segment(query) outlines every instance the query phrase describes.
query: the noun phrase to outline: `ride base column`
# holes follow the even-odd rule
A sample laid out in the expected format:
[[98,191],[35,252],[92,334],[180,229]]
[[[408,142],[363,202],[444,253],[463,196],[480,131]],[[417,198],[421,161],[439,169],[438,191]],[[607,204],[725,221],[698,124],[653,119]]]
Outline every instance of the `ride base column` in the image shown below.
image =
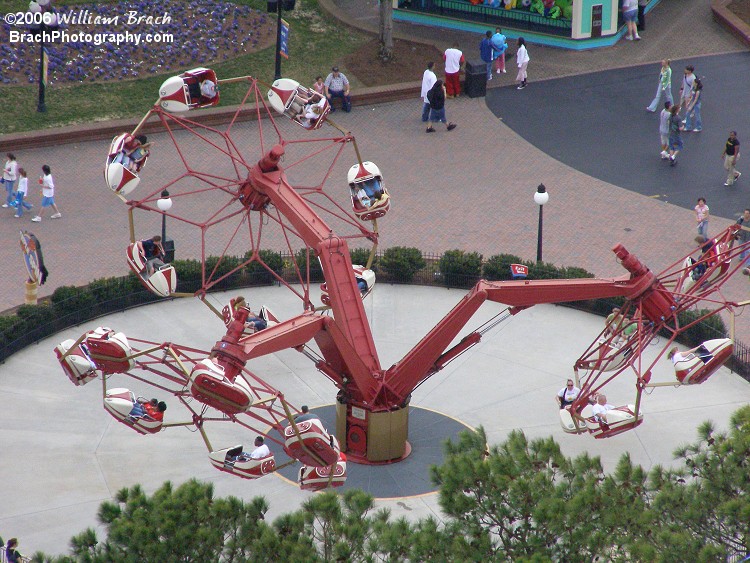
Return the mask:
[[347,455],[347,459],[356,463],[367,464],[385,464],[397,462],[407,457],[411,452],[411,446],[408,441],[408,428],[409,408],[408,401],[405,405],[387,410],[372,411],[367,406],[337,401],[336,408],[336,436],[342,449]]

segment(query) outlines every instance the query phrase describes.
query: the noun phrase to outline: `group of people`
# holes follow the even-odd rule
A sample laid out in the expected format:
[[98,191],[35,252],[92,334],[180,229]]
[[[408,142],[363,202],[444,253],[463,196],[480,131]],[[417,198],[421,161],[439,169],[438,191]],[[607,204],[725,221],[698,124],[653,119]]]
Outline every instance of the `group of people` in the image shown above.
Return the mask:
[[114,158],[112,162],[122,164],[122,166],[135,173],[139,172],[149,154],[149,150],[152,145],[145,135],[132,136],[128,135],[126,137],[121,150]]
[[[482,61],[486,63],[487,77],[487,81],[492,80],[492,76],[493,66],[497,74],[506,73],[505,64],[505,58],[508,47],[506,36],[502,32],[501,28],[497,27],[494,34],[490,30],[486,31],[485,36],[480,43],[480,56]],[[527,81],[527,69],[530,58],[523,37],[519,37],[517,41],[517,47],[516,56],[518,69],[518,73],[516,79],[518,83],[517,89],[522,89],[526,87]]]
[[167,409],[167,404],[163,401],[159,401],[155,398],[153,398],[149,401],[142,397],[138,397],[129,414],[133,419],[138,419],[147,417],[155,421],[163,421],[164,413]]
[[[31,210],[34,206],[26,200],[28,196],[28,180],[26,170],[18,165],[16,157],[13,153],[7,153],[7,157],[0,180],[6,189],[6,200],[2,207],[15,209],[14,218],[22,218],[24,210]],[[45,164],[42,168],[42,174],[39,178],[39,183],[42,188],[42,194],[41,209],[37,215],[32,218],[32,222],[41,222],[44,210],[50,208],[55,211],[50,215],[50,219],[57,219],[62,217],[54,199],[55,185],[50,166]]]
[[434,72],[434,62],[430,61],[423,75],[421,93],[423,102],[422,117],[422,121],[427,123],[426,133],[431,133],[435,132],[433,124],[437,122],[446,124],[446,129],[450,131],[456,128],[457,124],[447,121],[445,106],[446,98],[451,98],[456,96],[456,94],[449,94],[447,84],[450,84],[451,92],[455,92],[455,85],[452,81],[448,83],[447,65],[446,61],[446,84],[442,80],[438,79]]
[[[679,102],[675,103],[672,93],[672,77],[671,60],[663,59],[661,64],[655,97],[645,110],[654,114],[664,99],[660,116],[659,127],[661,151],[660,156],[662,160],[668,160],[671,166],[675,166],[678,153],[683,149],[682,132],[701,132],[703,124],[701,114],[703,81],[695,75],[694,65],[687,65],[684,70],[680,90]],[[739,149],[740,145],[736,131],[730,131],[721,156],[727,175],[724,186],[730,187],[740,178],[741,173],[735,169],[740,153]],[[684,110],[684,117],[680,116]]]
[[[561,410],[572,404],[580,396],[581,389],[575,386],[572,379],[568,379],[565,387],[558,392],[555,396]],[[589,401],[592,405],[593,416],[600,421],[606,423],[606,413],[610,410],[616,407],[608,403],[606,395],[602,393],[596,393],[590,397]]]

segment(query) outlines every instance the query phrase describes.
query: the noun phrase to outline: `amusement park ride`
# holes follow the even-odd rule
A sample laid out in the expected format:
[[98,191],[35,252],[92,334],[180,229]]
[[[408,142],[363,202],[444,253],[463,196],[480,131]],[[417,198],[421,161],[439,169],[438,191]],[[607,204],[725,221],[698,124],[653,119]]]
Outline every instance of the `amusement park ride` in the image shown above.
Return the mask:
[[[397,462],[409,455],[408,424],[410,397],[417,387],[479,341],[486,332],[506,318],[536,304],[619,297],[626,299],[617,322],[610,323],[573,366],[581,392],[573,404],[560,411],[563,430],[604,439],[642,424],[641,397],[650,387],[702,383],[726,361],[733,351],[731,338],[706,342],[710,354],[682,359],[673,382],[651,382],[653,369],[680,334],[703,319],[726,310],[731,314],[746,303],[729,302],[722,294],[722,285],[742,267],[738,258],[744,247],[734,244],[738,224],[656,275],[619,243],[612,250],[627,273],[611,279],[480,281],[398,363],[382,367],[362,301],[373,289],[376,277],[370,268],[378,240],[377,220],[388,212],[391,200],[378,166],[361,158],[355,139],[332,121],[327,99],[289,79],[276,80],[263,96],[260,80],[250,77],[219,80],[211,69],[198,68],[164,82],[158,100],[134,131],[114,138],[104,171],[108,186],[129,208],[131,243],[126,252],[128,264],[150,290],[161,296],[176,296],[179,272],[148,257],[135,235],[134,213],[162,213],[200,231],[203,259],[201,288],[195,293],[221,318],[227,329],[209,352],[170,342],[149,342],[102,327],[56,346],[56,354],[66,374],[76,386],[102,378],[104,408],[119,421],[146,435],[177,425],[199,429],[215,468],[246,478],[258,478],[277,469],[272,454],[256,459],[241,456],[242,446],[213,449],[206,428],[217,422],[232,422],[265,437],[303,465],[298,476],[301,488],[313,490],[344,484],[347,460],[370,465]],[[254,359],[290,348],[303,353],[336,386],[336,426],[330,433],[317,418],[290,405],[281,392],[247,368]],[[256,315],[242,302],[234,299],[220,311],[208,302],[207,292],[227,276],[254,261],[301,300],[301,313],[281,320],[264,308]],[[139,131],[148,119],[157,120],[184,165],[173,180],[135,199],[127,199],[138,187],[148,151],[132,157]],[[218,104],[218,89],[211,98],[202,94],[206,79],[216,86],[235,81],[249,84],[245,98],[223,131],[186,118],[193,110]],[[122,374],[171,396],[190,414],[186,422],[163,422],[163,412],[154,416],[133,409],[141,402],[129,389],[108,386],[113,374]],[[216,225],[229,226],[230,238],[250,248],[247,259],[228,273],[218,274],[220,262],[207,265],[204,251]],[[632,380],[635,400],[598,418],[592,413],[592,400],[610,381],[625,376]],[[270,231],[286,244],[297,279],[290,284],[264,261],[263,245]],[[338,203],[338,194],[325,190],[337,161],[351,145],[358,161],[347,171],[351,211]],[[288,172],[309,158],[333,155],[320,183],[312,186],[291,185]],[[155,203],[166,187],[174,200],[198,202],[208,209],[205,221],[159,210]],[[491,322],[451,345],[485,300],[507,305]],[[192,163],[184,146],[195,142],[227,162],[226,168],[208,173]],[[317,257],[323,270],[322,307],[311,302],[310,266],[299,256]],[[285,119],[311,132],[327,125],[341,134],[293,140],[283,138]],[[240,121],[254,116],[260,140],[257,147],[239,145]],[[348,246],[351,240],[373,245],[367,265],[352,265]],[[640,353],[658,335],[666,345],[653,361],[647,362]],[[302,244],[305,252],[295,253],[295,244]],[[145,271],[150,260],[154,264],[153,273]],[[680,314],[688,310],[699,311],[688,317]],[[305,154],[291,157],[296,148]]]

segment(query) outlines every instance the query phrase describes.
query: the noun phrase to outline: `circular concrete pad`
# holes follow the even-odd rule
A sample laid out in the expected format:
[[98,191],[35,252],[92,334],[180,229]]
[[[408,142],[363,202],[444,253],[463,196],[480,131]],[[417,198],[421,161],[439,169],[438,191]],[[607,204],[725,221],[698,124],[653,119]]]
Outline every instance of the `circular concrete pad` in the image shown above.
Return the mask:
[[[347,481],[339,490],[352,489],[362,489],[381,499],[419,495],[429,493],[438,489],[430,480],[430,465],[441,465],[444,461],[443,444],[445,440],[457,441],[459,432],[472,429],[457,420],[435,411],[417,407],[409,407],[409,442],[412,448],[411,453],[407,458],[397,463],[378,465],[366,465],[347,462]],[[335,405],[309,409],[319,417],[329,431],[335,428]],[[296,464],[282,468],[279,473],[296,485],[298,471],[300,466]],[[277,465],[282,465],[290,460],[282,451],[275,455]]]
[[[4,537],[20,537],[29,552],[65,553],[71,537],[89,527],[97,528],[97,509],[121,489],[139,484],[150,494],[168,480],[177,485],[193,477],[213,485],[216,496],[234,496],[247,500],[262,495],[269,501],[268,521],[295,510],[314,493],[301,490],[275,474],[251,482],[212,468],[200,434],[183,427],[167,429],[155,435],[142,436],[107,415],[102,406],[102,383],[95,381],[83,387],[72,386],[53,354],[55,344],[103,324],[132,337],[161,342],[167,340],[207,351],[224,334],[225,326],[198,299],[177,299],[118,313],[64,331],[10,357],[0,368],[0,393],[4,398],[0,416],[0,443],[7,447],[0,459],[0,496],[3,500],[0,525]],[[701,386],[657,389],[643,400],[644,423],[634,430],[604,441],[562,433],[555,395],[572,372],[574,361],[600,332],[604,319],[563,307],[546,305],[523,310],[483,336],[482,341],[422,384],[412,395],[410,436],[416,451],[424,450],[427,459],[417,468],[412,459],[382,468],[387,475],[379,481],[413,479],[429,487],[429,464],[439,462],[441,442],[459,432],[461,424],[425,429],[432,419],[420,419],[421,414],[436,411],[475,427],[484,426],[490,446],[502,443],[512,429],[521,428],[530,439],[553,436],[568,457],[585,452],[601,457],[604,469],[611,472],[624,452],[644,468],[673,463],[673,449],[696,438],[696,425],[711,418],[719,429],[725,429],[730,413],[750,400],[750,384],[723,368]],[[466,293],[458,290],[382,284],[364,302],[383,369],[400,360]],[[290,350],[249,362],[247,368],[281,391],[292,405],[331,405],[337,389],[303,354]],[[389,508],[394,518],[417,519],[441,514],[437,493],[377,501],[376,508]],[[301,312],[301,303],[286,290],[278,287],[247,288],[241,292],[253,306],[265,304],[283,319]],[[256,434],[228,421],[205,425],[214,450],[239,445],[250,447]],[[371,468],[350,463],[348,477],[376,496],[391,494],[368,474]],[[611,402],[618,404],[633,402],[634,379],[622,376],[606,387]],[[502,311],[505,306],[485,302],[455,342]],[[113,387],[128,387],[140,395],[159,395],[152,387],[117,374],[107,383]],[[657,364],[652,381],[675,381],[670,361]],[[168,398],[167,422],[178,422],[187,418],[175,401]],[[209,295],[212,303],[220,309],[233,295]],[[652,359],[661,347],[657,340],[644,354]],[[282,451],[278,443],[268,442],[276,456]],[[393,494],[414,494],[416,487]]]

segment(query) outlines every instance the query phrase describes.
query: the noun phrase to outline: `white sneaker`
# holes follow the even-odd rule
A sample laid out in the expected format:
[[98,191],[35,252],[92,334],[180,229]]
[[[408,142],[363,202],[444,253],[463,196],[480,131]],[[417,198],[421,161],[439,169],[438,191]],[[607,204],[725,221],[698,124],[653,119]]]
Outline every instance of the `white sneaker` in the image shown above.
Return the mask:
[[736,172],[734,179],[735,182],[739,180],[742,174],[741,172]]
[[36,216],[32,218],[33,223],[34,222],[41,222],[42,218],[40,216]]
[[499,74],[501,73],[501,70],[500,69],[496,69],[496,73]]
[[503,69],[501,72],[504,74],[507,73],[507,70]]
[[493,77],[491,74],[489,75],[487,80],[490,81],[494,78]]
[[625,40],[633,41],[633,37],[629,35],[627,35],[626,37],[625,35]]
[[7,204],[8,203],[2,205],[3,208],[7,208],[10,206]]
[[57,219],[62,217],[61,213],[58,213],[51,215],[50,219]]

